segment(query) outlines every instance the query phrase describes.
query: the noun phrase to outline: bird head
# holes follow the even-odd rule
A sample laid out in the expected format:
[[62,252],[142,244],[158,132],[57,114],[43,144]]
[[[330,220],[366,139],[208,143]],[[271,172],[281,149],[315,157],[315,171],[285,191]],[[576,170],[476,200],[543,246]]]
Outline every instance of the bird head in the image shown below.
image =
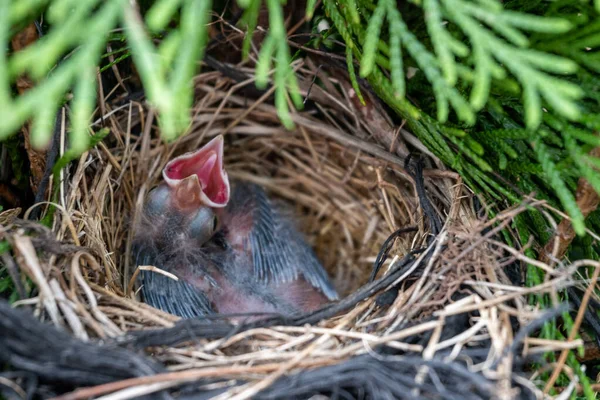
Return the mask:
[[[227,173],[223,167],[223,137],[219,135],[197,151],[184,154],[175,158],[168,162],[162,172],[165,181],[149,193],[144,212],[149,219],[149,229],[158,231],[162,241],[168,243],[173,240],[172,235],[179,234],[194,240],[188,243],[202,244],[210,239],[217,229],[219,210],[223,209],[228,203],[230,198],[230,185]],[[153,239],[158,240],[159,236]]]

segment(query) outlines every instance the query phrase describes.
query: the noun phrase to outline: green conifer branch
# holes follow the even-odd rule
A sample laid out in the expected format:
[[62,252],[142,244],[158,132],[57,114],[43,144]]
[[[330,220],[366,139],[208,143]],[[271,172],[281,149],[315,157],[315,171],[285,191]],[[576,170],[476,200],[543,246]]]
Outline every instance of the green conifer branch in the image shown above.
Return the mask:
[[575,199],[572,193],[565,184],[564,180],[552,159],[553,158],[546,145],[539,140],[533,143],[533,147],[537,157],[546,175],[549,179],[549,183],[555,191],[556,195],[558,196],[566,210],[572,217],[573,227],[578,234],[583,234],[585,229],[583,221],[584,219],[582,214],[576,203]]
[[[58,61],[57,52],[42,46],[57,46],[64,50],[64,40],[55,39],[55,35],[64,33],[61,29],[54,31],[23,51],[24,55],[16,56],[9,60],[3,55],[4,59],[0,59],[0,82],[4,87],[16,77],[18,68],[22,68],[22,72],[30,72],[32,76],[40,79],[39,84],[14,100],[8,90],[0,88],[0,92],[6,92],[0,98],[0,116],[3,122],[0,126],[0,141],[18,130],[28,119],[32,119],[32,144],[37,147],[43,146],[48,140],[51,134],[56,110],[63,101],[66,94],[81,79],[80,71],[87,68],[95,71],[107,34],[116,24],[121,6],[122,0],[111,0],[106,2],[85,21],[85,28],[81,27],[69,33],[73,37],[85,37],[86,41],[61,62],[58,67],[53,68],[48,60]],[[77,110],[79,101],[87,102],[89,111],[89,99],[85,95],[83,99],[73,98],[73,107]],[[82,3],[78,6],[83,10],[79,15],[91,12],[90,3]],[[44,57],[36,65],[35,49],[39,49]],[[0,42],[7,46],[8,37],[0,33]],[[73,144],[80,149],[85,148],[86,142]],[[78,140],[86,140],[79,133]],[[42,71],[49,75],[43,76]]]
[[[566,166],[571,157],[564,154],[564,139],[557,131],[535,130],[543,123],[544,107],[568,121],[577,136],[583,132],[572,123],[578,119],[589,129],[599,129],[600,118],[582,108],[582,98],[596,98],[599,86],[594,75],[586,77],[587,86],[581,84],[581,76],[586,76],[577,64],[592,65],[595,55],[586,53],[581,46],[598,46],[594,21],[578,33],[571,19],[529,14],[505,9],[500,2],[489,0],[477,2],[462,0],[424,0],[416,5],[422,7],[422,16],[431,44],[422,41],[422,32],[417,36],[405,22],[405,18],[415,19],[414,13],[406,17],[400,13],[397,4],[391,0],[360,1],[361,17],[368,22],[367,29],[353,22],[344,6],[331,0],[325,0],[324,4],[330,18],[346,42],[354,44],[354,54],[361,64],[360,74],[367,78],[380,97],[406,118],[406,109],[398,106],[398,97],[406,93],[405,65],[416,64],[430,84],[430,91],[435,99],[438,121],[447,121],[451,107],[460,120],[473,125],[475,112],[495,107],[505,113],[505,96],[509,94],[511,108],[521,114],[522,119],[512,122],[493,122],[491,131],[482,130],[480,126],[468,129],[474,134],[456,136],[449,125],[432,123],[421,110],[417,119],[407,121],[410,128],[438,157],[461,173],[466,172],[471,162],[479,171],[469,173],[471,182],[486,194],[501,193],[517,199],[517,194],[484,173],[493,167],[514,175],[519,171],[531,171],[550,184],[551,189],[577,223],[579,233],[583,222],[574,205],[573,196],[566,193],[573,189],[574,181],[569,177],[590,175],[589,162],[569,166],[569,170],[557,175],[557,167]],[[568,52],[561,52],[547,46],[536,35],[547,38],[549,34],[557,39],[555,47],[577,49],[579,59]],[[533,187],[529,181],[521,183],[518,175],[505,177],[523,187]],[[541,149],[533,152],[529,144],[543,139]],[[469,161],[455,155],[448,144],[467,157]],[[564,46],[563,37],[573,42],[575,46]],[[378,62],[380,58],[389,59],[389,69],[385,69],[386,62]],[[382,77],[380,70],[389,73],[390,78]],[[463,93],[469,90],[468,102],[464,100]],[[542,197],[554,196],[543,189]],[[514,102],[521,96],[521,106]],[[586,57],[587,64],[580,62],[582,57]]]
[[354,67],[354,61],[352,49],[351,45],[346,45],[346,61],[351,84],[359,100],[364,107],[365,101],[360,88],[356,75]]
[[[592,16],[591,4],[577,3],[580,13],[563,14],[560,0],[546,8],[540,1],[526,5],[520,0],[504,3],[494,0],[423,0],[405,7],[391,0],[324,0],[323,9],[346,44],[345,55],[353,89],[363,101],[352,60],[359,60],[361,76],[366,77],[375,91],[443,162],[468,176],[476,189],[515,196],[511,189],[488,172],[498,169],[521,188],[537,186],[526,177],[518,180],[518,170],[538,177],[555,188],[543,193],[550,200],[556,195],[570,211],[565,193],[557,194],[558,182],[571,191],[577,176],[591,177],[599,161],[587,155],[588,148],[599,144],[593,130],[600,130],[598,53],[590,50],[600,46],[600,22]],[[132,56],[143,82],[149,101],[157,108],[164,138],[171,140],[187,130],[193,93],[189,84],[205,47],[210,3],[198,0],[154,0],[143,21],[136,8],[124,0],[23,0],[18,2],[0,1],[0,6],[9,10],[1,15],[0,42],[6,46],[12,33],[7,27],[19,25],[43,11],[46,19],[55,25],[45,37],[18,53],[0,58],[0,111],[3,123],[0,127],[0,140],[17,131],[24,122],[32,118],[32,140],[39,147],[49,139],[56,110],[73,93],[70,133],[72,149],[84,150],[91,132],[84,128],[94,104],[94,72],[108,37],[122,36],[129,46],[116,51],[117,61]],[[259,88],[272,81],[276,87],[275,101],[282,123],[291,128],[290,105],[302,106],[287,43],[281,3],[276,0],[239,0],[245,11],[242,25],[247,31],[243,46],[244,57],[249,54],[252,35],[256,29],[260,6],[265,5],[269,12],[269,28],[258,57],[256,80]],[[11,94],[10,83],[24,73],[38,80],[35,87],[18,98]],[[558,117],[565,128],[558,128],[547,121],[547,115]],[[315,0],[307,2],[307,14],[319,13]],[[124,33],[108,35],[120,22],[127,28]],[[416,78],[407,78],[406,69],[417,67]],[[157,47],[150,39],[150,35],[163,39]],[[542,150],[532,148],[531,143],[542,143]],[[180,23],[174,28],[168,24],[175,19]],[[558,167],[569,168],[557,175]],[[406,99],[410,93],[416,104]]]

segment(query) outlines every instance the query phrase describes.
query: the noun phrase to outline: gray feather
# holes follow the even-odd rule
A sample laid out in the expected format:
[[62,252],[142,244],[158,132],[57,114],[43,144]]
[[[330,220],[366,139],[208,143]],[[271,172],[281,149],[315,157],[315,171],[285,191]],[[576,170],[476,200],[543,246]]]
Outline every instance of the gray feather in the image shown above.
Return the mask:
[[234,189],[231,202],[234,206],[231,211],[233,216],[237,212],[241,213],[248,212],[247,207],[252,208],[253,226],[249,239],[252,255],[255,273],[264,282],[286,283],[298,278],[300,274],[312,285],[320,290],[331,300],[336,300],[338,296],[321,264],[312,249],[293,225],[291,221],[284,218],[272,204],[263,189],[256,185],[245,183],[238,183]]
[[[150,271],[141,271],[138,279],[141,284],[141,291],[144,301],[153,307],[177,316],[184,318],[197,318],[214,313],[205,294],[190,284],[182,280],[176,280],[156,272]],[[153,250],[140,246],[137,250],[138,258],[138,265],[154,265],[159,268],[168,270],[157,257],[152,257]]]

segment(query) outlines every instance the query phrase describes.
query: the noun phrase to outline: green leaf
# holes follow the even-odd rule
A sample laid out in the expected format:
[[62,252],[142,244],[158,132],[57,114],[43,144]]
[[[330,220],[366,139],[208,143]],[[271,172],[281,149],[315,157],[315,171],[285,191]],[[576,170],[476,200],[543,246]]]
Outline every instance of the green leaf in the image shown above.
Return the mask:
[[[431,37],[435,51],[439,58],[440,65],[444,73],[444,76],[449,85],[454,85],[457,79],[456,62],[452,50],[458,47],[458,53],[468,54],[468,48],[461,43],[466,51],[460,45],[456,46],[456,42],[447,32],[442,26],[441,11],[439,7],[439,3],[435,0],[424,0],[423,6],[426,17],[428,31]],[[397,22],[389,17],[393,14],[392,10],[388,10],[388,19],[390,19],[390,29],[392,33],[399,28],[396,27]],[[398,15],[399,13],[394,2],[391,7]],[[393,35],[390,35],[390,44],[392,43]],[[395,47],[391,45],[392,50]],[[395,19],[399,19],[397,16]]]
[[163,30],[169,23],[180,6],[181,0],[157,0],[146,14],[146,21],[148,28],[152,31],[157,32]]
[[288,129],[294,129],[294,124],[291,118],[288,105],[287,100],[286,92],[284,88],[277,88],[275,92],[275,105],[280,119],[283,125]]
[[[7,51],[0,51],[0,116],[11,111],[7,108],[9,107],[11,96],[11,92],[7,63]],[[8,16],[9,12],[10,0],[0,0],[0,46],[3,50],[8,48],[9,32],[10,25]],[[2,136],[0,132],[0,140]]]
[[73,104],[71,116],[72,127],[70,135],[70,150],[77,154],[83,153],[87,148],[89,144],[89,119],[92,114],[95,105],[96,95],[94,70],[87,68],[82,68],[74,93]]
[[363,106],[366,104],[363,97],[357,80],[353,63],[353,55],[351,46],[346,46],[346,58],[347,66],[351,83],[354,90],[360,102]]
[[386,0],[379,0],[377,7],[374,12],[369,21],[363,46],[363,56],[361,61],[360,74],[361,77],[366,77],[371,73],[375,65],[375,62],[377,47],[380,37],[382,27],[385,16],[386,6]]
[[[573,136],[571,136],[571,129],[566,129],[563,133],[563,135],[566,147],[573,160],[578,166],[582,176],[584,177],[597,193],[600,193],[600,174],[588,164],[584,161],[584,156],[587,156],[586,152],[578,146]],[[591,158],[595,157],[589,156]]]
[[[242,18],[247,25],[247,29],[242,46],[242,56],[245,61],[247,59],[250,51],[252,40],[257,25],[261,1],[262,0],[252,0],[249,4],[248,8],[246,9]],[[317,0],[310,0],[315,1]]]
[[177,31],[173,31],[168,34],[162,41],[160,46],[158,49],[158,55],[160,59],[161,64],[161,68],[165,71],[169,70],[174,64],[174,60],[178,57],[179,48],[181,47],[182,43],[182,37],[181,32]]
[[256,79],[256,86],[260,89],[265,89],[269,81],[269,73],[271,66],[271,58],[276,46],[275,39],[273,36],[269,35],[264,39],[257,63],[255,75]]
[[360,24],[361,20],[359,15],[357,5],[355,1],[356,0],[347,0],[347,2],[346,7],[348,11],[351,18],[351,22],[354,24]]
[[176,115],[173,121],[176,133],[172,137],[166,134],[162,135],[168,140],[174,139],[186,129],[190,120],[189,111],[192,105],[193,93],[193,77],[197,70],[198,62],[202,58],[207,38],[206,26],[209,20],[209,13],[212,2],[208,0],[189,0],[183,5],[180,32],[182,39],[172,72],[169,77],[173,99],[178,106]]
[[527,51],[518,51],[518,57],[539,68],[546,71],[559,74],[572,74],[578,70],[578,65],[573,61],[560,56],[557,56],[543,52],[536,51],[529,48]]
[[253,0],[237,0],[238,5],[244,9],[247,9],[249,7],[250,3]]
[[306,19],[309,20],[313,17],[317,0],[308,0],[306,6],[306,12],[305,10]]
[[18,52],[14,55],[10,63],[10,69],[13,75],[17,76],[20,71],[27,71],[33,79],[38,80],[46,76],[51,69],[56,65],[60,57],[80,40],[80,35],[87,34],[91,34],[91,32],[85,32],[77,28],[85,25],[86,19],[89,19],[89,13],[99,0],[83,0],[77,4],[72,12],[68,13],[69,17],[62,24],[56,25],[52,29],[48,34],[41,38],[33,44]]
[[494,12],[500,12],[504,9],[502,3],[496,0],[477,0],[478,3],[482,6]]
[[558,18],[554,18],[546,16],[540,16],[507,10],[502,11],[502,19],[513,26],[521,29],[543,33],[547,33],[558,34],[566,32],[573,28],[573,24],[566,19]]
[[501,170],[505,170],[507,166],[508,161],[506,155],[503,153],[499,153],[499,169]]
[[579,129],[569,129],[569,135],[570,135],[583,142],[593,146],[600,147],[600,137],[596,135],[589,133],[586,131]]
[[387,17],[390,24],[390,57],[391,79],[395,97],[404,98],[406,89],[405,86],[404,71],[402,55],[401,30],[400,28],[401,20],[400,14],[395,7],[395,3],[392,1],[388,1],[388,12]]
[[473,145],[476,151],[472,150],[471,146],[474,142],[470,142],[468,147],[463,140],[459,139],[453,135],[448,135],[450,136],[445,136],[452,142],[466,155],[484,172],[489,172],[493,170],[491,166],[484,160],[480,156],[480,154],[483,154],[483,149],[481,146]]
[[573,228],[578,235],[583,235],[585,232],[584,218],[577,204],[573,195],[566,185],[559,171],[552,160],[547,148],[540,140],[536,140],[533,144],[533,148],[538,160],[541,164],[549,184],[554,190],[561,202],[563,206],[572,219]]
[[556,91],[556,87],[550,88],[544,85],[540,87],[542,94],[547,102],[561,115],[572,120],[577,120],[580,115],[580,110],[576,103],[566,98]]
[[470,103],[475,110],[481,109],[487,101],[491,84],[491,78],[490,73],[492,69],[491,65],[492,61],[489,56],[479,44],[474,44],[474,56],[478,61],[475,68],[475,73],[472,92],[471,92]]
[[542,113],[541,100],[535,88],[532,84],[525,84],[523,93],[523,97],[525,112],[525,120],[527,128],[533,129],[539,125],[541,121],[542,117]]
[[51,138],[54,131],[56,117],[56,113],[58,109],[57,105],[49,102],[38,110],[38,113],[33,118],[31,128],[31,142],[33,147],[37,149],[43,149],[48,142],[49,138]]
[[152,104],[158,108],[161,113],[162,118],[160,120],[163,137],[167,140],[172,140],[179,134],[175,120],[175,107],[176,103],[172,91],[167,87],[165,72],[159,59],[154,47],[144,31],[144,26],[134,7],[130,5],[126,7],[123,16],[128,42],[130,44],[133,58],[136,66],[144,85],[148,99]]
[[482,145],[476,141],[471,137],[468,136],[464,138],[464,139],[467,144],[472,151],[479,156],[483,156],[485,152],[485,151]]
[[9,0],[8,3],[11,7],[10,10],[3,11],[5,16],[9,17],[10,23],[6,26],[15,25],[22,21],[29,16],[36,15],[36,11],[40,11],[48,2],[48,0],[27,0],[11,1]]
[[[480,7],[472,3],[452,0],[445,0],[449,3],[449,7],[453,7],[460,11],[460,13],[455,13],[455,18],[463,20],[463,24],[467,22],[467,18],[470,16],[487,24],[493,29],[502,35],[517,46],[522,47],[526,46],[529,43],[527,37],[508,23],[503,17],[504,13],[497,11],[491,11]],[[474,21],[470,21],[469,23],[474,23]]]

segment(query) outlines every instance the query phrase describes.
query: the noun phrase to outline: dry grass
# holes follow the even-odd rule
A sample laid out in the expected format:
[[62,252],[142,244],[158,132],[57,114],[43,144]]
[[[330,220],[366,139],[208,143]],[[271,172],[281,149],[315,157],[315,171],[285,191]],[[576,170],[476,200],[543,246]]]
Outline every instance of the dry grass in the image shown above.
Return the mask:
[[[399,227],[416,226],[418,232],[399,236],[381,275],[391,272],[409,251],[427,245],[428,223],[423,217],[412,178],[405,173],[402,162],[409,150],[421,147],[412,135],[391,122],[388,116],[369,100],[368,113],[357,109],[349,84],[334,71],[318,70],[309,58],[295,63],[305,95],[316,73],[328,82],[325,89],[315,84],[310,93],[316,105],[294,114],[297,129],[288,132],[281,127],[267,95],[256,101],[242,96],[242,88],[217,72],[205,72],[195,78],[197,100],[188,134],[169,146],[159,140],[156,116],[143,102],[130,100],[120,87],[104,87],[103,118],[93,123],[94,130],[103,125],[111,129],[108,137],[63,174],[52,229],[47,231],[6,214],[0,220],[0,238],[8,239],[14,251],[15,268],[29,277],[38,289],[36,297],[17,301],[17,307],[33,306],[38,316],[84,341],[121,336],[133,330],[173,326],[178,319],[137,301],[127,289],[136,267],[129,257],[134,224],[146,193],[159,182],[161,169],[172,156],[195,149],[215,135],[226,134],[226,166],[232,178],[257,182],[275,197],[291,204],[300,224],[341,294],[348,295],[367,282],[373,262],[386,238]],[[123,399],[204,378],[232,379],[244,379],[244,385],[232,387],[218,398],[250,398],[290,372],[339,364],[359,355],[372,354],[375,347],[383,344],[426,361],[442,356],[448,362],[459,359],[466,348],[481,346],[487,351],[480,361],[472,360],[468,370],[492,381],[503,399],[527,388],[539,395],[533,383],[513,374],[515,358],[581,346],[581,340],[562,342],[522,337],[523,349],[514,347],[515,330],[541,318],[541,311],[529,305],[527,294],[546,293],[557,300],[556,291],[572,284],[570,277],[584,262],[550,268],[501,243],[497,235],[525,205],[506,211],[490,221],[476,217],[471,196],[454,173],[446,171],[432,158],[425,172],[428,194],[445,227],[429,245],[432,251],[423,254],[398,280],[401,291],[389,307],[377,306],[376,296],[370,296],[349,311],[315,325],[259,327],[216,340],[204,339],[178,346],[152,348],[152,357],[169,366],[170,373],[98,388],[92,395],[115,392]],[[504,273],[506,265],[529,262],[547,270],[548,281],[529,289],[512,283]],[[449,336],[443,331],[455,315],[466,315],[468,324]],[[427,381],[428,366],[418,368],[414,382]],[[529,201],[532,205],[545,208],[545,203]]]

